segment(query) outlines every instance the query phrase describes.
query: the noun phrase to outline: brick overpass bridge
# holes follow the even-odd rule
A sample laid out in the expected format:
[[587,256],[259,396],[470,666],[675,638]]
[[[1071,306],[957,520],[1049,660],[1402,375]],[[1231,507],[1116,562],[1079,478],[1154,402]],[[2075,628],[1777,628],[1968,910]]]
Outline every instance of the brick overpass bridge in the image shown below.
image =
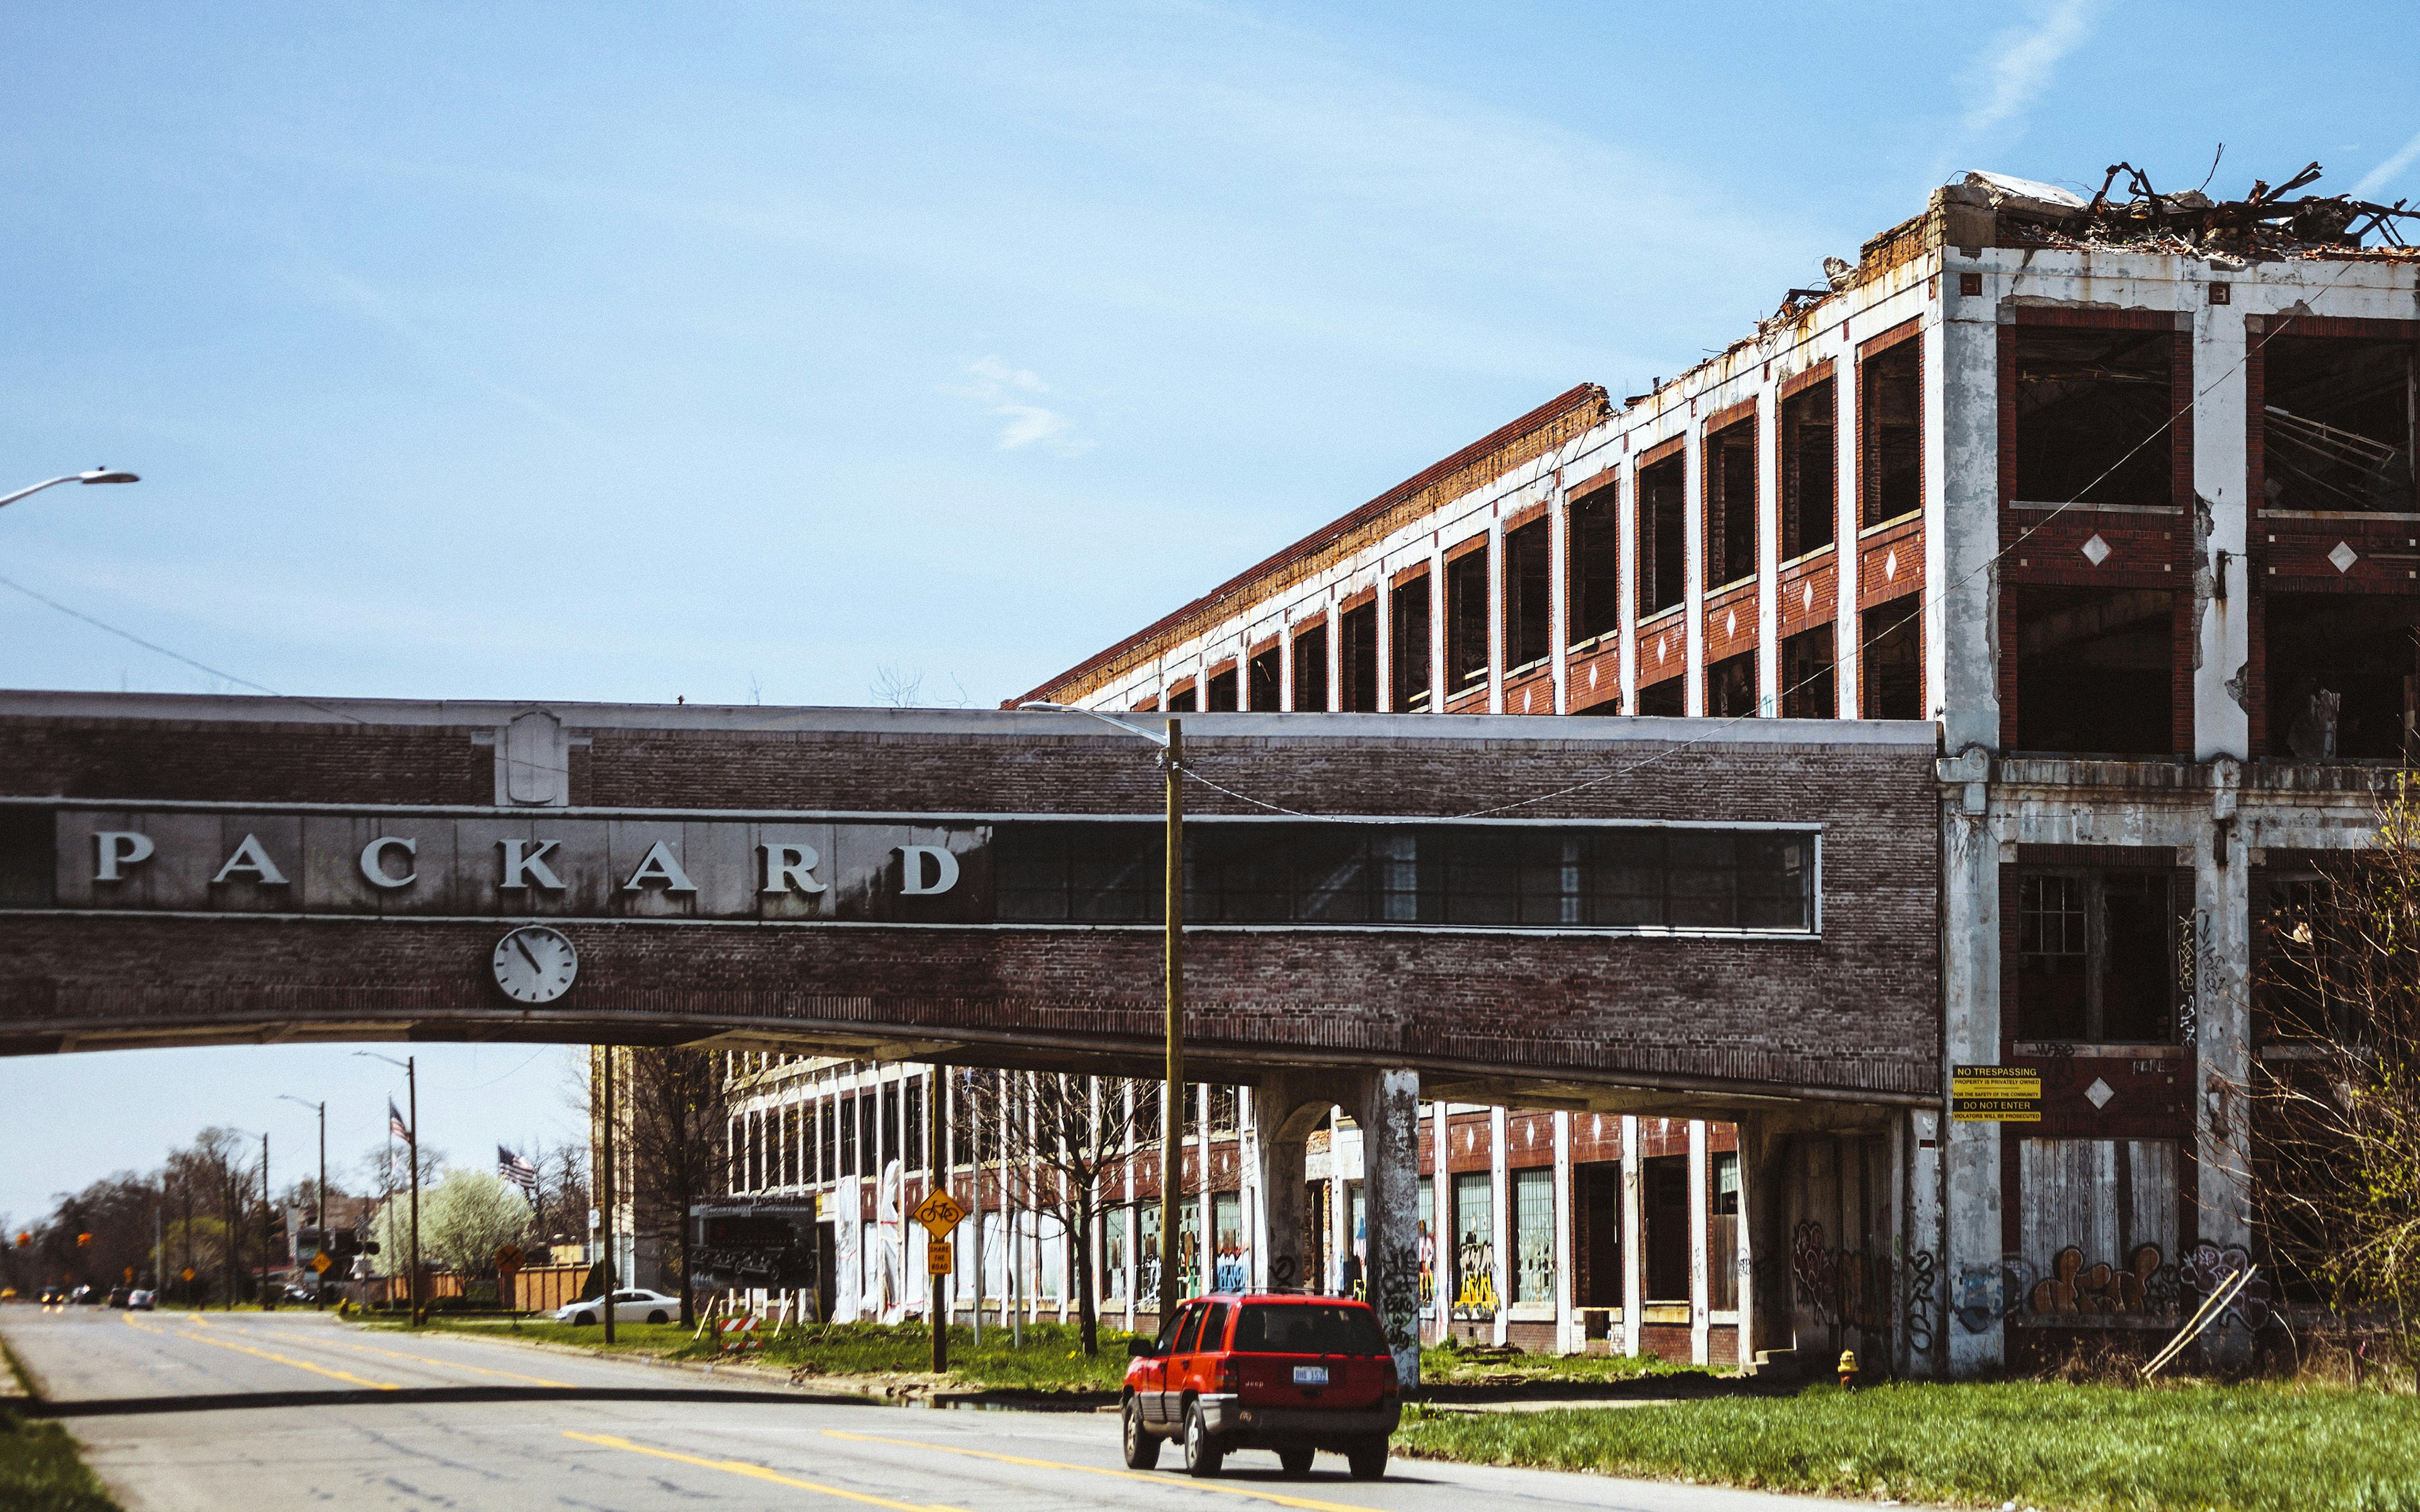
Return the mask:
[[[1149,744],[1074,715],[0,693],[0,1055],[260,1041],[441,1040],[697,1044],[1156,1076],[1160,1051],[1161,778]],[[1770,1128],[1839,1126],[1940,1102],[1939,796],[1931,724],[1232,714],[1188,716],[1188,1062],[1203,1079],[1254,1085],[1275,1192],[1299,1191],[1300,1134],[1331,1102],[1355,1110],[1372,1137],[1373,1280],[1415,1229],[1418,1098],[1709,1118]]]

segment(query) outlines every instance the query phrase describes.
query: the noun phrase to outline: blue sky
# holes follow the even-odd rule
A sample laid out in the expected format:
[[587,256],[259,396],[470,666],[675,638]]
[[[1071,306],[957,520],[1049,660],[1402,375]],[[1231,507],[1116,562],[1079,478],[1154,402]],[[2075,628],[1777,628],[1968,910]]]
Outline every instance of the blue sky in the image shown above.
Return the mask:
[[[2214,192],[2324,162],[2328,187],[2420,197],[2420,11],[2347,4],[2282,29],[2274,6],[2054,3],[2003,7],[24,7],[0,40],[11,98],[0,171],[13,213],[0,224],[0,454],[24,481],[103,461],[145,473],[135,488],[56,490],[0,512],[0,576],[234,676],[290,693],[813,703],[861,702],[887,666],[941,703],[1010,697],[1576,381],[1622,391],[1718,347],[1956,171],[1977,165],[2091,187],[2121,157],[2166,186],[2198,184],[2225,142]],[[0,1213],[121,1165],[144,1165],[203,1121],[260,1124],[267,1093],[355,1084],[342,1050],[103,1056],[0,1066]],[[0,586],[0,684],[39,688],[234,689]],[[430,1128],[459,1152],[523,1135],[524,1109],[570,1126],[545,1055]],[[431,1065],[466,1088],[529,1053],[429,1047]],[[375,1140],[381,1114],[366,1092],[348,1152]]]

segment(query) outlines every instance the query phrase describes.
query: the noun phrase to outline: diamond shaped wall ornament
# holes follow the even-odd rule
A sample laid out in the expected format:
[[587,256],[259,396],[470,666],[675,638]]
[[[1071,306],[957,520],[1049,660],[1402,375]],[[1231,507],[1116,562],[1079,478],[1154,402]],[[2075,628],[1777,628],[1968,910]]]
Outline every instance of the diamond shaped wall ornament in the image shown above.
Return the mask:
[[1531,711],[1531,689],[1524,688],[1522,698],[1522,712],[1526,714]]
[[2097,1110],[2103,1109],[2115,1095],[2114,1091],[2103,1079],[2097,1077],[2084,1094]]
[[1592,691],[1597,686],[1598,682],[1598,666],[1592,662],[1588,669],[1589,685]]
[[2345,573],[2359,560],[2358,554],[2345,541],[2339,541],[2328,555],[2328,559],[2340,574]]
[[2100,533],[2095,533],[2081,547],[2081,551],[2094,566],[2100,565],[2113,553],[2113,549]]
[[1805,586],[1803,596],[1803,607],[1807,610],[1811,610],[1815,597],[1811,582]]
[[1737,632],[1737,616],[1735,610],[1727,613],[1726,625],[1726,637],[1735,637]]
[[1663,664],[1667,658],[1668,638],[1659,637],[1656,651],[1657,658],[1659,665]]
[[1885,565],[1885,574],[1886,580],[1895,580],[1897,568],[1897,560],[1895,548],[1887,551]]

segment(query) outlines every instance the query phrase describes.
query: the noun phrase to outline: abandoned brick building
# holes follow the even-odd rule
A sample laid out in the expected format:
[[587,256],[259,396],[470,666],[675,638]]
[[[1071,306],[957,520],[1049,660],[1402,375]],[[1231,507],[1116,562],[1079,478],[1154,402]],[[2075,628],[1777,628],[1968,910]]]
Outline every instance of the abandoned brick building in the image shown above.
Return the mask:
[[[2381,208],[2257,186],[2247,199],[2092,196],[1979,173],[1954,183],[1717,356],[1636,396],[1577,386],[1032,691],[1029,701],[1186,716],[1187,734],[1251,733],[1265,711],[1369,716],[1373,735],[1412,716],[1608,717],[1670,741],[1669,781],[1691,783],[1690,741],[1762,721],[1926,721],[1937,745],[1936,784],[1906,822],[1939,836],[1939,1096],[1850,1131],[1758,1134],[1778,1178],[1754,1243],[1734,1215],[1747,1126],[1657,1118],[1614,1089],[1530,1108],[1434,1103],[1423,1117],[1420,1205],[1426,1326],[1533,1344],[1747,1358],[1770,1349],[1856,1347],[1907,1373],[1972,1374],[2059,1350],[2082,1330],[2164,1330],[2250,1239],[2242,1088],[2256,1056],[2256,928],[2266,903],[2324,851],[2360,842],[2380,765],[2401,761],[2413,736],[2420,599],[2420,501],[2412,477],[2420,265]],[[1950,1067],[2037,1070],[2040,1121],[1951,1120]],[[1357,1165],[1348,1119],[1312,1150],[1311,1227],[1350,1237]],[[1201,1227],[1258,1283],[1246,1160],[1206,1184]],[[745,1116],[855,1085],[820,1061],[747,1069]],[[1741,1276],[1782,1292],[1788,1328],[1734,1326]],[[1112,1306],[1131,1306],[1136,1234],[1100,1232]],[[2230,1312],[2221,1348],[2261,1321],[2254,1302]],[[1853,915],[1860,898],[1833,891],[1825,917]]]

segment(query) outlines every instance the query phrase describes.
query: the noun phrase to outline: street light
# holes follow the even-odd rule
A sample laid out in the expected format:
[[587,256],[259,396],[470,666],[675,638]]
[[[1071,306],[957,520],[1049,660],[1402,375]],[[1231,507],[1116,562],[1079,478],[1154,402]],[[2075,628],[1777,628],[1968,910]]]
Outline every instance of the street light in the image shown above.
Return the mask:
[[1160,1263],[1158,1316],[1164,1332],[1179,1301],[1177,1190],[1181,1185],[1184,1111],[1183,928],[1184,908],[1182,748],[1181,719],[1168,717],[1166,735],[1097,711],[1044,701],[1020,702],[1019,709],[1084,715],[1160,746],[1161,764],[1166,774],[1165,901],[1165,1105],[1163,1113],[1160,1211]]
[[415,1057],[400,1060],[376,1052],[355,1051],[354,1056],[379,1059],[407,1070],[409,1123],[406,1133],[409,1171],[411,1238],[408,1282],[411,1326],[416,1329],[421,1321],[420,1274],[421,1256],[418,1201],[419,1185],[416,1137],[417,1129]]
[[[327,1233],[328,1224],[325,1197],[325,1102],[321,1101],[316,1103],[289,1094],[278,1094],[278,1099],[316,1109],[318,1119],[318,1174],[315,1188],[315,1223],[320,1234],[320,1249],[324,1252],[328,1246]],[[320,1288],[315,1280],[313,1290],[316,1311],[325,1306]]]
[[127,471],[97,467],[79,473],[58,476],[18,490],[0,498],[0,508],[52,486],[69,483],[91,484],[129,484],[140,481],[138,475]]

